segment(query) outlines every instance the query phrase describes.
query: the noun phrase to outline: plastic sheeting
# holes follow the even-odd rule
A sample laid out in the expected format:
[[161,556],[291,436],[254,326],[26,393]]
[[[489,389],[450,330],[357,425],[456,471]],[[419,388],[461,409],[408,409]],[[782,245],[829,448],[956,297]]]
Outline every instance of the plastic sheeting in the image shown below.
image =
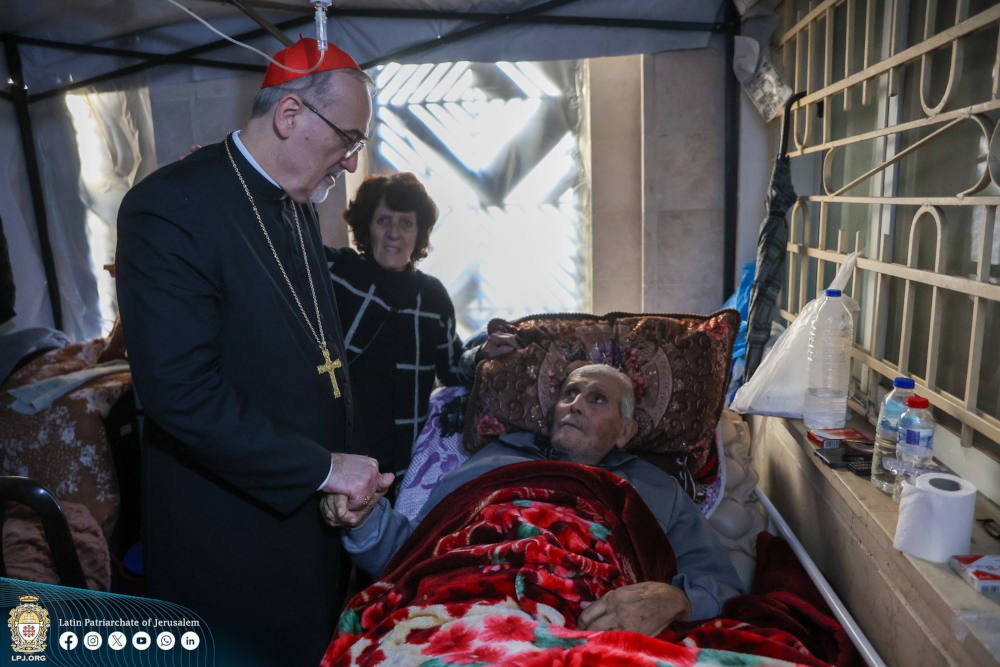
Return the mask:
[[419,66],[388,65],[374,74],[380,92],[376,98],[377,133],[368,151],[373,171],[412,171],[423,181],[441,213],[431,237],[432,252],[417,267],[441,279],[454,300],[460,336],[467,337],[494,317],[513,319],[535,312],[570,312],[586,310],[587,264],[584,257],[589,186],[582,163],[582,66],[580,61],[552,61],[544,62],[460,63]]

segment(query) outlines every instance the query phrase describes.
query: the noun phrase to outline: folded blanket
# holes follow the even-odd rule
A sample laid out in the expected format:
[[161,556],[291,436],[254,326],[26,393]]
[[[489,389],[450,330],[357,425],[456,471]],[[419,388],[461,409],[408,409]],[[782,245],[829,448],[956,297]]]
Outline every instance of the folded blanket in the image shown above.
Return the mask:
[[[648,507],[629,484],[607,471],[568,463],[528,462],[499,468],[459,488],[433,509],[388,566],[384,577],[352,599],[341,616],[339,628],[324,657],[322,665],[451,664],[553,665],[558,664],[785,664],[784,660],[810,665],[824,665],[786,628],[756,627],[738,618],[675,625],[656,638],[623,631],[594,632],[576,629],[581,608],[614,588],[643,581],[669,582],[677,570],[673,550]],[[729,651],[756,653],[750,661]]]
[[36,414],[47,408],[58,398],[94,379],[109,375],[122,373],[130,371],[129,363],[124,360],[115,360],[102,363],[95,366],[7,390],[16,400],[8,407],[20,413],[30,415]]

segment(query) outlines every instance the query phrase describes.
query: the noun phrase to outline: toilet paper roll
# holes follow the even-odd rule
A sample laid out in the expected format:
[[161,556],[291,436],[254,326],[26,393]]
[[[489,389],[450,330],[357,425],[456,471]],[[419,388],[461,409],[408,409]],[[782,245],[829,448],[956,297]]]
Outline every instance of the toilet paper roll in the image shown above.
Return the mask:
[[925,473],[917,478],[915,484],[904,484],[900,500],[899,513],[893,546],[911,555],[930,561],[942,563],[947,561],[951,556],[968,553],[974,516],[974,506],[977,490],[971,482],[954,475],[943,473]]

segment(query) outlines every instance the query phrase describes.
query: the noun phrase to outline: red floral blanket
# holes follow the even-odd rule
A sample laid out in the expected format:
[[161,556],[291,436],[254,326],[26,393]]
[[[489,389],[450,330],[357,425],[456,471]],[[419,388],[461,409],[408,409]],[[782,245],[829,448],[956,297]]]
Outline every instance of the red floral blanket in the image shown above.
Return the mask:
[[[673,551],[653,515],[631,486],[611,473],[585,466],[551,462],[528,462],[497,469],[458,489],[429,514],[386,569],[386,575],[352,599],[341,616],[339,626],[321,665],[570,665],[680,665],[786,664],[786,660],[812,666],[844,661],[846,639],[815,643],[814,631],[825,637],[840,630],[828,615],[796,594],[782,601],[771,600],[771,592],[739,597],[744,606],[738,611],[756,617],[753,625],[737,617],[670,626],[656,638],[626,631],[578,631],[575,622],[583,606],[615,588],[640,581],[670,581],[677,571]],[[809,651],[806,641],[831,654],[821,659]]]

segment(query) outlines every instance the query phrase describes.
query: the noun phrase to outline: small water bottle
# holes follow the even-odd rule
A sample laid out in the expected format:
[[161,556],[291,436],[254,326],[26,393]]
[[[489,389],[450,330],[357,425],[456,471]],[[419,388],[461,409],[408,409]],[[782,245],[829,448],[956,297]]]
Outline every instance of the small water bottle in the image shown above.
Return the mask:
[[900,417],[898,422],[897,457],[904,466],[918,467],[930,461],[933,455],[933,442],[935,423],[929,407],[928,399],[918,396],[909,396],[906,401],[907,408]]
[[847,398],[850,375],[850,351],[854,337],[853,317],[843,300],[840,290],[827,289],[810,328],[808,345],[807,388],[803,409],[803,418],[807,428],[822,428],[843,427],[846,422]]
[[906,401],[907,408],[899,418],[896,454],[899,466],[894,487],[893,497],[897,502],[904,482],[913,482],[920,473],[920,468],[929,463],[933,455],[933,443],[935,423],[929,407],[928,399],[918,396],[909,396]]
[[871,480],[874,485],[887,494],[892,494],[895,481],[895,471],[885,468],[882,464],[883,458],[890,458],[895,456],[898,437],[898,426],[899,418],[906,409],[906,399],[913,395],[914,383],[912,379],[904,377],[896,377],[893,382],[894,388],[885,398],[881,405],[876,426],[876,435],[872,463]]

